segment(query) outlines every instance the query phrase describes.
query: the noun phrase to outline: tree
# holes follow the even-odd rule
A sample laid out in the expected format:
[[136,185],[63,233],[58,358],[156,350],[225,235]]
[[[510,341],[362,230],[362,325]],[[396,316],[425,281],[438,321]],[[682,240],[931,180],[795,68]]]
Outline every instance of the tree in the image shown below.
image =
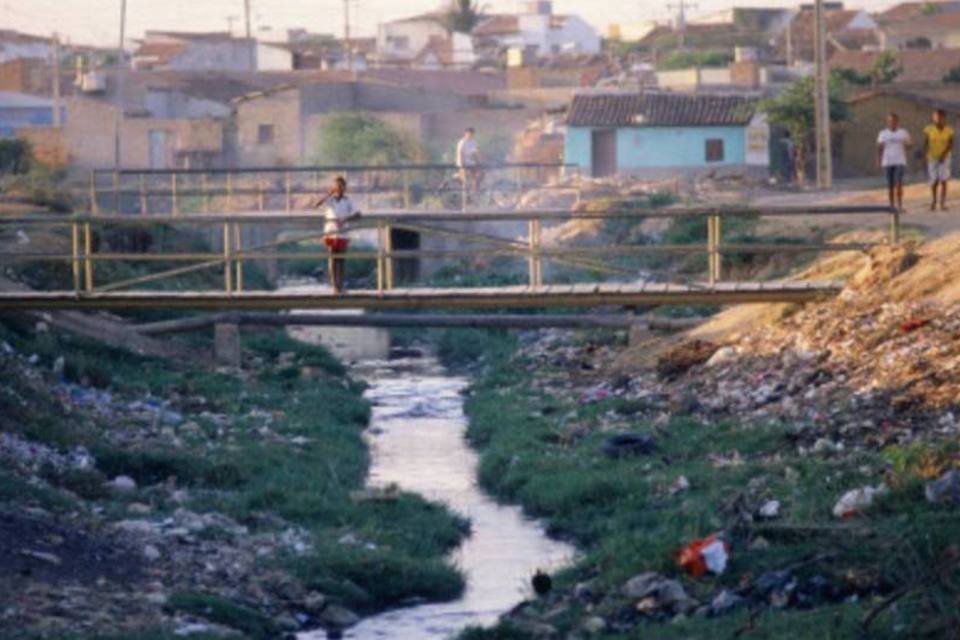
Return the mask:
[[318,160],[323,163],[351,165],[377,165],[398,164],[424,161],[427,155],[421,143],[410,134],[377,118],[366,115],[344,113],[331,116],[321,126],[317,151]]
[[[771,123],[783,126],[788,130],[794,142],[794,163],[798,183],[803,184],[806,178],[806,166],[808,154],[814,147],[815,114],[815,82],[812,76],[793,83],[778,97],[765,100],[760,105]],[[849,119],[849,110],[844,98],[845,84],[842,75],[832,71],[828,80],[829,111],[832,124]]]
[[875,61],[868,73],[872,85],[875,86],[890,84],[903,72],[903,68],[898,62],[895,54],[891,51],[884,51]]
[[452,0],[449,7],[443,16],[443,21],[444,25],[449,32],[470,33],[478,23],[480,19],[480,10],[476,0]]
[[960,83],[960,66],[955,66],[948,71],[942,78],[943,82],[950,83]]

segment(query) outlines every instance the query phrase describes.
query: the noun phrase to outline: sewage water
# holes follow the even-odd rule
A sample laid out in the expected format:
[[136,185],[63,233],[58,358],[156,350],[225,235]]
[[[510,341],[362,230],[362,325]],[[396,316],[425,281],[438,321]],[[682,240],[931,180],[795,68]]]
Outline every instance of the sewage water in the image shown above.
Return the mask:
[[[449,559],[466,574],[467,586],[463,597],[451,603],[430,604],[394,610],[367,619],[346,632],[343,637],[358,640],[439,640],[454,637],[467,626],[495,624],[497,618],[531,594],[529,579],[538,568],[549,572],[571,561],[574,548],[547,537],[541,524],[524,516],[519,508],[499,505],[476,485],[478,457],[465,440],[466,421],[462,393],[469,380],[449,374],[439,363],[430,358],[396,360],[365,360],[353,365],[353,374],[371,385],[366,393],[374,408],[367,435],[372,458],[368,485],[380,488],[394,483],[404,491],[415,492],[430,500],[441,502],[470,519],[473,531]],[[302,635],[300,640],[320,640],[327,637],[323,630]]]

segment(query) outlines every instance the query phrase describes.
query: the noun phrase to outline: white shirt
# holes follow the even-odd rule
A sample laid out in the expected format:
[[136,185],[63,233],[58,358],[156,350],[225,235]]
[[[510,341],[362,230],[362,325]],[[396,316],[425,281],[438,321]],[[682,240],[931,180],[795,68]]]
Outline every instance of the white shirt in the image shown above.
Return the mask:
[[458,142],[456,155],[457,161],[456,163],[458,167],[468,167],[477,165],[477,158],[479,151],[477,143],[474,138],[463,138]]
[[883,145],[883,149],[881,163],[883,167],[907,165],[907,159],[906,146],[912,143],[909,132],[902,128],[895,130],[887,128],[879,133],[877,143]]
[[323,232],[327,235],[337,235],[340,230],[339,223],[352,215],[357,211],[352,201],[347,195],[339,199],[332,196],[326,202],[326,207],[324,213],[325,223]]

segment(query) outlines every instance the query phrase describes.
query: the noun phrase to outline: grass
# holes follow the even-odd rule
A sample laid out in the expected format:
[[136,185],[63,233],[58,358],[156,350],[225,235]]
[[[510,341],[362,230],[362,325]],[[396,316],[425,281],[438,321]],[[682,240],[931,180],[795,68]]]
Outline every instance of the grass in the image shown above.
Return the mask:
[[[628,578],[648,570],[679,578],[692,596],[706,600],[720,588],[736,590],[742,581],[830,552],[830,559],[809,562],[795,572],[802,582],[819,575],[847,588],[847,597],[859,592],[860,601],[817,601],[810,611],[761,609],[749,637],[844,637],[884,637],[900,629],[923,630],[936,622],[950,624],[958,619],[958,568],[952,544],[960,534],[960,519],[947,509],[931,506],[923,499],[922,480],[957,462],[956,448],[931,445],[933,450],[853,451],[831,456],[799,455],[790,429],[779,425],[749,425],[733,422],[709,425],[678,415],[662,428],[635,422],[621,400],[612,399],[581,406],[576,399],[531,391],[528,371],[500,351],[473,390],[466,407],[470,418],[468,437],[481,452],[480,483],[503,501],[521,504],[528,513],[544,519],[550,533],[574,541],[583,552],[580,562],[556,576],[561,591],[588,580],[600,594],[614,595]],[[695,580],[684,576],[673,560],[673,552],[684,543],[721,530],[729,532],[734,547],[728,570],[721,576]],[[659,450],[653,455],[612,461],[601,452],[605,437],[597,428],[614,414],[622,429],[655,433]],[[730,635],[750,621],[744,614],[713,619],[695,617],[670,624],[649,623],[643,638],[706,638],[718,633]],[[835,501],[847,490],[885,480],[891,485],[891,493],[864,516],[843,526],[830,512]],[[774,526],[739,520],[740,507],[752,512],[768,499],[779,499],[783,516]],[[901,588],[909,590],[897,606],[880,614],[868,631],[860,623],[879,597]],[[491,632],[473,630],[463,638],[482,639],[525,637],[504,624]],[[573,631],[586,612],[576,605],[570,615],[553,621],[562,633]],[[602,598],[593,613],[610,618],[617,617],[616,598]],[[669,489],[681,474],[689,480],[691,489],[674,495]],[[732,458],[735,451],[739,464],[718,466],[716,456]],[[851,576],[859,576],[870,588],[853,589]],[[759,535],[770,544],[764,548],[750,548]]]
[[250,640],[269,640],[282,635],[271,619],[253,609],[210,594],[193,592],[182,592],[171,595],[167,606],[173,612],[197,616],[240,631]]
[[[285,569],[335,600],[363,612],[375,612],[416,598],[451,600],[463,593],[463,577],[442,558],[469,533],[469,523],[446,509],[414,495],[402,494],[391,502],[353,501],[350,493],[364,486],[370,459],[361,435],[371,411],[361,394],[365,386],[349,378],[343,366],[324,349],[294,341],[282,331],[244,332],[244,349],[258,363],[247,380],[199,368],[173,367],[169,362],[115,350],[88,340],[52,333],[35,334],[29,324],[5,317],[0,325],[0,338],[23,354],[38,354],[38,371],[46,371],[59,354],[78,369],[67,378],[86,379],[92,366],[103,372],[97,385],[125,403],[146,396],[173,399],[170,408],[198,426],[195,432],[179,432],[184,446],[176,448],[154,444],[114,444],[109,435],[112,428],[146,428],[114,423],[114,417],[96,418],[77,412],[67,415],[44,385],[18,377],[13,369],[3,372],[7,381],[0,392],[0,429],[62,449],[83,445],[97,458],[98,475],[48,474],[46,480],[55,487],[68,489],[87,499],[110,499],[100,494],[103,479],[128,474],[149,494],[156,513],[163,514],[177,508],[149,488],[175,478],[178,487],[191,489],[187,509],[222,512],[255,529],[264,526],[258,513],[273,513],[305,531],[313,547],[302,554],[282,554],[266,562]],[[56,491],[26,486],[17,476],[0,471],[0,499],[28,500],[55,504],[59,499]],[[354,546],[337,542],[347,534],[362,542]],[[216,424],[203,411],[227,416]],[[264,419],[276,437],[263,438]],[[193,595],[185,603],[206,602]],[[213,616],[226,610],[216,605]],[[296,446],[289,439],[300,437]]]

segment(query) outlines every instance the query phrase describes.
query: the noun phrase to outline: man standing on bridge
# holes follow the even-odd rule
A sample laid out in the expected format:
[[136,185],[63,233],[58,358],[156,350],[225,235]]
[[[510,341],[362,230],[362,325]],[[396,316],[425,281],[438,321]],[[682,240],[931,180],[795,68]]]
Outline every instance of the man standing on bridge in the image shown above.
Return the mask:
[[887,127],[879,133],[877,141],[878,146],[877,157],[878,163],[884,171],[886,176],[890,207],[903,211],[903,184],[907,162],[907,150],[912,144],[910,134],[899,126],[899,116],[891,111],[887,118]]
[[349,239],[342,234],[347,223],[360,218],[361,213],[355,206],[352,200],[346,195],[347,183],[345,177],[337,176],[328,194],[315,203],[314,208],[326,207],[324,213],[325,222],[324,229],[324,241],[330,254],[328,261],[328,271],[331,285],[335,294],[341,294],[344,289],[345,260],[336,256],[347,251],[349,247]]

